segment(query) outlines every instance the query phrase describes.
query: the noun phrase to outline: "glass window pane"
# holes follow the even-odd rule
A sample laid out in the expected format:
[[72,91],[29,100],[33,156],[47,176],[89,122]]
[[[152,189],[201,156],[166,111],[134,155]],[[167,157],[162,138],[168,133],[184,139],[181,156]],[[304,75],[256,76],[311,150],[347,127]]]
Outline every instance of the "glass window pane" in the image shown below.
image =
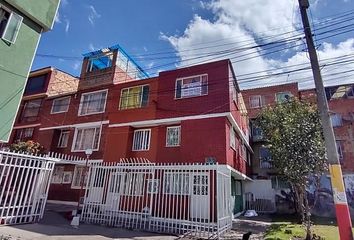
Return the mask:
[[20,26],[21,23],[23,18],[19,15],[15,13],[12,12],[9,20],[8,20],[6,28],[4,33],[3,34],[2,38],[12,43],[14,43],[16,39]]

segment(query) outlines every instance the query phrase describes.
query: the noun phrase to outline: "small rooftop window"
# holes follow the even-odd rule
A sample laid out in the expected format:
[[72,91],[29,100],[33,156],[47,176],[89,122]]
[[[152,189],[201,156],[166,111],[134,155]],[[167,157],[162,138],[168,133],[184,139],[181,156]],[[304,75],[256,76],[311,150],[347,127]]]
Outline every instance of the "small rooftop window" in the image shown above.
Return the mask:
[[94,56],[89,58],[87,72],[91,72],[108,68],[112,66],[113,53],[109,53],[102,55],[98,56]]

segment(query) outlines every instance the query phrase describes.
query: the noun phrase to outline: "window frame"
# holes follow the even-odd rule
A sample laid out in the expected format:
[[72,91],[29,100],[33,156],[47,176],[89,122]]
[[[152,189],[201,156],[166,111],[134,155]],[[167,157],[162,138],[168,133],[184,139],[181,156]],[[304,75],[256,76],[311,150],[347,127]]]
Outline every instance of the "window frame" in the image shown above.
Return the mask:
[[[175,82],[175,89],[174,100],[186,99],[196,97],[200,97],[208,95],[209,91],[208,82],[209,84],[208,74],[206,73],[202,74],[201,74],[184,77],[177,78]],[[182,87],[181,90],[181,95],[178,99],[177,96],[177,83],[178,81],[182,81],[182,86],[185,79],[193,78],[197,78],[195,77],[200,77],[201,86],[200,84],[201,90],[201,94],[199,95],[188,96],[182,97]],[[206,76],[206,92],[204,95],[202,92],[202,88],[203,86],[202,81],[202,77],[205,76]]]
[[[166,128],[166,147],[180,147],[181,139],[181,127],[180,125],[178,126],[170,126]],[[168,140],[169,139],[168,136],[168,132],[169,134],[168,130],[171,129],[178,129],[178,141],[177,145],[169,145]]]
[[[148,151],[150,150],[151,138],[151,128],[147,129],[138,129],[134,130],[133,135],[132,150],[134,152],[144,151]],[[139,132],[149,132],[148,144],[148,148],[146,149],[134,149],[134,145],[136,144],[134,144],[136,137],[136,133]]]
[[[86,116],[91,115],[104,113],[106,108],[107,101],[108,95],[108,89],[102,89],[104,90],[99,90],[95,91],[82,93],[81,96],[79,105],[78,116]],[[95,112],[89,113],[81,114],[82,108],[83,106],[84,96],[92,94],[100,93],[101,92],[106,92],[106,94],[105,101],[103,106],[103,110],[99,112]]]
[[[200,176],[198,175],[194,175],[190,173],[186,172],[170,171],[165,171],[163,174],[163,180],[162,193],[165,195],[181,195],[185,196],[192,195],[192,191],[193,191],[192,187],[193,179],[194,176]],[[176,179],[180,179],[181,177],[181,181],[175,181]],[[179,191],[176,191],[176,186],[178,187],[177,190]],[[182,183],[181,185],[178,183]],[[188,183],[187,181],[188,178]]]
[[[68,112],[71,100],[71,96],[67,96],[65,97],[57,98],[53,99],[51,111],[51,114],[56,114]],[[69,99],[66,109],[67,110],[56,112],[53,111],[54,109],[55,102],[61,100],[69,98],[67,99]]]
[[[111,68],[114,66],[114,61],[113,63],[114,58],[114,55],[112,51],[103,53],[93,56],[89,57],[87,63],[88,61],[87,66],[86,73],[92,73],[98,71],[100,71]],[[100,69],[92,70],[92,65],[93,67],[92,60],[99,59],[106,56],[111,58],[111,65],[107,67]]]
[[[342,127],[343,125],[343,118],[342,114],[338,113],[332,113],[334,114],[330,114],[330,120],[333,128]],[[339,124],[338,125],[332,124],[336,121],[339,121]],[[332,119],[335,118],[335,120]]]
[[[261,95],[251,95],[249,98],[249,103],[250,109],[254,109],[261,108],[264,106],[263,96]],[[252,103],[252,100],[251,99],[255,97],[259,97],[257,98],[261,101],[259,101],[259,106],[254,106],[250,103]]]
[[[85,172],[85,170],[86,166],[82,166],[76,165],[75,166],[72,178],[71,185],[71,189],[80,189],[81,187],[81,185],[82,177],[86,178],[86,182],[85,183],[85,178],[84,180],[83,189],[86,189],[86,187],[88,179],[88,170],[87,168]],[[80,179],[79,186],[75,185],[74,186],[75,180],[76,176],[77,178],[78,170],[79,168],[83,170],[80,170]],[[86,176],[83,175],[84,171],[86,174]]]
[[287,94],[291,97],[293,97],[293,94],[289,91],[283,91],[281,92],[276,92],[275,95],[275,102],[278,103],[284,103],[284,101],[278,101],[277,95],[280,94]]
[[231,125],[229,133],[230,139],[230,148],[231,148],[236,151],[237,150],[236,145],[236,132],[235,130]]
[[[13,44],[16,42],[21,26],[23,22],[23,17],[15,12],[4,6],[0,4],[0,8],[2,8],[2,9],[10,14],[9,19],[8,19],[5,27],[3,32],[1,33],[0,38],[11,44]],[[11,40],[7,39],[4,37],[7,31],[12,18],[13,18],[13,15],[15,15],[19,17],[19,20],[17,25],[16,28],[14,37]]]
[[[259,149],[259,168],[262,169],[272,169],[273,167],[273,163],[272,163],[273,161],[271,155],[270,150],[269,148],[264,146],[260,146]],[[269,160],[265,161],[269,163],[270,161],[270,166],[263,166],[262,163],[262,159],[265,159],[262,156],[261,151],[262,153],[262,149],[266,149],[268,151],[270,158],[269,156]]]
[[[140,85],[128,87],[121,89],[120,96],[119,105],[118,109],[121,110],[127,110],[143,108],[148,106],[149,100],[150,90],[150,85],[148,84],[143,84],[145,85]],[[139,107],[135,108],[131,108],[127,107],[128,108],[123,108],[121,107],[122,101],[122,96],[123,91],[129,89],[127,90],[134,88],[136,88],[139,87],[141,88],[141,94],[142,92],[140,99],[140,103]],[[146,106],[142,106],[143,98],[143,88],[146,86],[148,86],[149,88],[147,103],[147,105]]]
[[[89,126],[79,127],[75,128],[75,130],[72,144],[71,151],[72,152],[85,152],[86,149],[82,150],[75,150],[75,148],[78,132],[79,130],[95,128],[95,129],[99,128],[99,133],[97,145],[97,148],[91,148],[92,151],[99,151],[100,146],[100,142],[102,133],[102,125],[97,125],[93,126]],[[94,143],[94,138],[92,144],[93,145]]]
[[63,182],[63,177],[65,169],[65,168],[66,167],[58,165],[60,166],[55,166],[53,170],[53,172],[50,182],[50,184],[62,184]]
[[[17,141],[21,142],[25,140],[28,141],[25,139],[32,139],[33,137],[34,132],[35,128],[33,127],[28,127],[24,128],[16,129],[15,136],[15,141]],[[25,136],[25,131],[29,129],[33,129],[31,131],[31,136]],[[16,133],[19,132],[20,134]],[[19,138],[18,136],[19,134]]]
[[[70,130],[61,130],[57,146],[57,148],[67,148],[68,146],[70,134]],[[62,139],[64,134],[67,134],[67,138],[65,146],[60,145]]]
[[343,151],[343,147],[341,142],[343,141],[341,140],[336,140],[336,146],[338,157],[338,158],[340,161],[341,162],[343,161],[344,157]]

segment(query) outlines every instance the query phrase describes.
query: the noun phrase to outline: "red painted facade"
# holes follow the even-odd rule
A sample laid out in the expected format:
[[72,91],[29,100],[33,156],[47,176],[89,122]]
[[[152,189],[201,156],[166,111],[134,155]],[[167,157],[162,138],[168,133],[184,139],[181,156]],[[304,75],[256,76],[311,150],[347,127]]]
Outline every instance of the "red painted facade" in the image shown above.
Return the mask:
[[[87,126],[97,126],[102,128],[99,137],[99,146],[89,158],[94,159],[101,159],[107,162],[116,162],[123,158],[148,158],[151,162],[164,163],[195,163],[216,162],[229,165],[240,174],[246,174],[250,168],[249,159],[251,149],[248,143],[248,121],[242,99],[230,61],[225,60],[188,67],[159,73],[158,77],[139,80],[134,80],[126,76],[126,81],[117,80],[122,78],[122,70],[116,66],[96,72],[86,73],[88,59],[85,58],[79,83],[76,91],[49,97],[43,94],[43,100],[38,116],[37,126],[32,138],[44,146],[45,150],[60,153],[85,157],[84,151],[77,151],[73,149],[78,137],[78,129]],[[123,90],[137,86],[149,86],[147,102],[144,106],[128,109],[119,109]],[[177,80],[203,75],[203,81],[207,80],[207,90],[203,87],[202,94],[198,96],[176,98]],[[82,99],[83,94],[103,90],[108,91],[103,112],[88,115],[80,116],[79,112],[83,104]],[[53,184],[49,194],[49,199],[66,200],[74,200],[79,192],[67,184]],[[140,129],[150,129],[150,140],[148,149],[133,151],[134,131]],[[178,146],[166,146],[167,136],[167,127],[180,126],[180,140]],[[67,110],[57,114],[52,114],[53,102],[62,97],[70,97],[70,102]],[[68,132],[68,139],[65,147],[58,147],[62,130]],[[236,147],[231,147],[230,132],[234,128]],[[66,166],[65,171],[72,171],[73,166]]]

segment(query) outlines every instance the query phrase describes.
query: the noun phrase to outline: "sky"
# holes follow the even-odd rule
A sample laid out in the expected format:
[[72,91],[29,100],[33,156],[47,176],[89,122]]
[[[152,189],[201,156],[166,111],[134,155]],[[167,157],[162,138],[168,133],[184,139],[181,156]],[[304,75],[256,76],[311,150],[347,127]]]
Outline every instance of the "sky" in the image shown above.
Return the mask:
[[[61,0],[61,2],[53,29],[42,36],[32,68],[33,70],[48,66],[52,66],[77,76],[81,73],[82,54],[118,44],[151,76],[155,76],[158,72],[226,58],[231,60],[239,84],[242,89],[272,85],[297,81],[301,89],[313,88],[313,82],[306,45],[304,38],[297,0],[210,0],[206,1],[188,0],[129,0],[124,1],[108,0]],[[352,77],[354,70],[354,0],[310,0],[310,7],[308,13],[321,66],[321,70],[325,85],[335,85],[354,82]]]

